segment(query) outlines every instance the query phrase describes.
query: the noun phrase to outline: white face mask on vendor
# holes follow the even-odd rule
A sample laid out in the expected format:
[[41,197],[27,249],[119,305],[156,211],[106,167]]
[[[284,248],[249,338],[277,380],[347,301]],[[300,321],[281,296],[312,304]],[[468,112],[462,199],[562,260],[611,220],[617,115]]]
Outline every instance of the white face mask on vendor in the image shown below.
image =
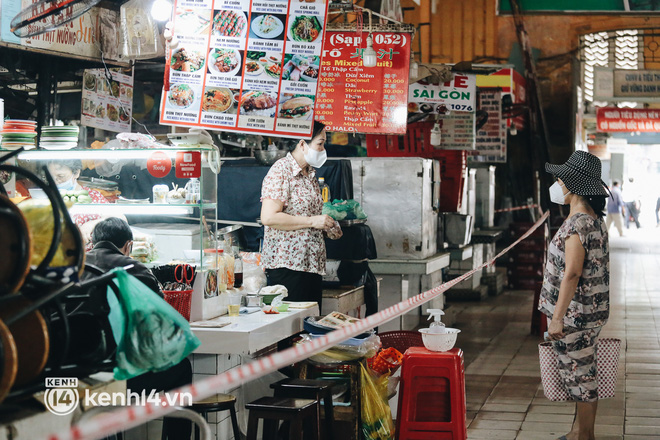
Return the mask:
[[303,141],[303,143],[306,148],[304,154],[304,158],[307,163],[311,166],[315,168],[320,168],[326,162],[327,158],[327,154],[325,150],[320,152],[311,148],[311,146],[307,142]]
[[76,185],[76,181],[75,177],[72,176],[70,179],[62,183],[56,185],[59,190],[62,190],[69,191],[74,189]]
[[565,199],[566,195],[564,194],[563,189],[559,182],[555,182],[549,189],[550,199],[552,202],[561,205],[565,205],[566,203]]

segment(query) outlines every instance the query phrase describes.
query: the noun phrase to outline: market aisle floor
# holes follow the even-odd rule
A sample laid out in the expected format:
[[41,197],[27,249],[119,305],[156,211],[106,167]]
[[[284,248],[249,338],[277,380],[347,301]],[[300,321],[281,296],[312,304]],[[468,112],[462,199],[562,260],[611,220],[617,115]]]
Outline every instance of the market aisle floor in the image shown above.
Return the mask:
[[[477,303],[452,303],[456,317],[455,327],[462,329],[457,345],[465,351],[468,422],[468,439],[534,440],[539,439],[556,439],[570,430],[574,412],[574,404],[549,402],[544,396],[540,383],[537,345],[541,339],[529,334],[532,303],[532,294],[528,291],[509,291],[498,297]],[[628,230],[625,238],[611,237],[611,317],[600,337],[617,337],[623,340],[616,397],[599,403],[596,435],[598,440],[635,440],[660,438],[660,228],[646,228],[639,230]]]

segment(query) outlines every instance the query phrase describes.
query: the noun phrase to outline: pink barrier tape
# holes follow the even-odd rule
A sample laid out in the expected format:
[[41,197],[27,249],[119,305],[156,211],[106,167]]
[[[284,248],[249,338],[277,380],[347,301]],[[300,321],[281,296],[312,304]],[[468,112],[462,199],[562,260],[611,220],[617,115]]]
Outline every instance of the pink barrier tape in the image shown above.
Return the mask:
[[[485,267],[490,265],[531,234],[548,218],[550,212],[546,212],[527,232],[489,261],[474,269],[448,282],[387,308],[356,323],[331,332],[310,342],[255,360],[251,363],[236,367],[228,371],[190,385],[169,392],[171,393],[190,393],[195,401],[203,399],[258,378],[326,350],[334,345],[394,319],[420,306],[441,294]],[[68,431],[47,436],[47,440],[94,440],[138,426],[151,420],[163,417],[174,410],[163,397],[160,406],[148,401],[145,406],[122,407],[75,425]]]
[[532,205],[527,205],[509,208],[499,209],[494,210],[495,213],[508,212],[520,210],[535,208],[539,208],[539,205],[535,204],[530,204]]

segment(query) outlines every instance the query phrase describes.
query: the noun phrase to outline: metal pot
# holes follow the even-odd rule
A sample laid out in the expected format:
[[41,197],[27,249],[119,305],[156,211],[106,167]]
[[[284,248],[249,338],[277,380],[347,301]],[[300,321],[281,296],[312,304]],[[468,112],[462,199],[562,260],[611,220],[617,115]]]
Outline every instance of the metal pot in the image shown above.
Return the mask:
[[254,150],[254,154],[256,159],[259,164],[269,166],[273,165],[276,161],[286,156],[286,154],[289,152],[285,150]]
[[216,235],[218,240],[223,240],[226,242],[231,239],[232,246],[237,246],[241,249],[245,249],[247,247],[246,240],[244,232],[242,225],[232,225],[224,228],[218,229]]

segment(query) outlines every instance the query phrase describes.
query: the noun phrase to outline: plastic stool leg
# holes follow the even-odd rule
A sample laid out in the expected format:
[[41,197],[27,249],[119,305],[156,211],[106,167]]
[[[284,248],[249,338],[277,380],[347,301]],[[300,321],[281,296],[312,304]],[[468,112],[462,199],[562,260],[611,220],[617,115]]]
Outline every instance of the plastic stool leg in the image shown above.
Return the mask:
[[291,421],[291,425],[288,439],[291,440],[303,440],[302,432],[303,432],[302,420],[300,418],[296,418]]
[[229,410],[230,410],[230,415],[232,427],[233,432],[235,440],[241,440],[241,434],[238,423],[237,419],[236,410],[234,405],[232,405]]
[[334,410],[332,400],[332,390],[330,387],[326,392],[324,398],[325,425],[326,438],[334,440]]
[[253,411],[250,411],[248,422],[247,439],[248,440],[256,440],[257,438],[259,419],[253,413]]
[[264,419],[263,428],[263,440],[277,440],[278,436],[278,429],[279,421],[272,419]]

